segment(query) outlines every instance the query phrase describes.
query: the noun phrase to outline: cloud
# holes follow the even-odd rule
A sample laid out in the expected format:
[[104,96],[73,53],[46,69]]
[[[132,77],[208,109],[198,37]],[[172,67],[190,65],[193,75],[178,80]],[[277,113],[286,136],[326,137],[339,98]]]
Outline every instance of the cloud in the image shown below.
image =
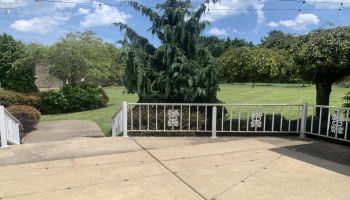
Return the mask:
[[89,9],[79,8],[78,13],[81,14],[85,15],[90,14],[90,10]]
[[255,29],[254,28],[254,32],[258,32],[258,31],[260,27],[266,20],[265,14],[263,10],[265,0],[260,1],[256,0],[244,0],[246,1],[238,0],[222,0],[215,4],[211,3],[207,4],[207,8],[209,8],[210,13],[206,13],[202,18],[204,20],[208,20],[209,22],[213,22],[226,17],[233,16],[245,13],[250,13],[248,12],[251,7],[253,7],[255,11],[256,9],[255,15],[256,13],[257,19],[257,25]]
[[289,28],[291,28],[298,31],[302,30],[306,30],[308,25],[317,25],[319,22],[320,21],[316,15],[312,14],[300,14],[293,20],[281,20],[280,19],[279,24]]
[[227,31],[224,29],[219,29],[216,27],[213,28],[206,32],[209,34],[216,35],[224,35],[224,36],[228,35]]
[[31,19],[27,20],[17,20],[13,23],[10,26],[10,28],[23,32],[30,32],[34,33],[45,34],[49,32],[53,32],[57,26],[58,26],[69,20],[71,18],[67,15],[58,14],[51,16],[35,17]]
[[84,21],[81,21],[80,24],[83,27],[92,27],[110,25],[113,23],[118,22],[126,23],[126,19],[131,18],[131,15],[124,12],[120,12],[117,8],[110,6],[106,5],[102,5],[101,9],[98,5],[100,3],[93,1],[94,7],[94,12],[89,14],[84,17]]
[[274,21],[271,21],[266,25],[270,27],[275,27],[279,26],[279,23],[278,23]]

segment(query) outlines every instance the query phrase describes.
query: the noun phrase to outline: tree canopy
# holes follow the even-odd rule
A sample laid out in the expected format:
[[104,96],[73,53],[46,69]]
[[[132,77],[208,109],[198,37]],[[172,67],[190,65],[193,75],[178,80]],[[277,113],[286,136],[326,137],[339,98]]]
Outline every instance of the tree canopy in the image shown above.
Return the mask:
[[65,81],[67,80],[70,85],[77,85],[83,79],[88,82],[97,84],[101,84],[110,79],[111,76],[116,64],[115,53],[111,45],[106,43],[92,31],[87,30],[83,32],[71,32],[67,34],[49,48],[48,56],[49,60],[49,70],[50,74],[59,79]]
[[255,83],[260,82],[265,82],[269,83],[274,80],[282,80],[287,77],[291,63],[292,63],[291,58],[285,50],[270,49],[259,47],[241,47],[239,48],[231,48],[220,57],[219,61],[220,65],[219,72],[220,76],[225,80],[229,82],[239,82],[241,83],[249,81],[253,83],[253,88]]
[[[128,93],[137,93],[139,97],[139,102],[218,102],[216,95],[219,88],[216,66],[216,61],[207,48],[199,45],[201,34],[209,22],[200,20],[206,11],[206,7],[204,3],[197,9],[193,11],[189,0],[184,1],[174,0],[168,0],[164,3],[158,4],[156,11],[133,1],[127,1],[126,4],[133,6],[133,8],[149,18],[152,25],[148,30],[161,41],[161,45],[157,48],[152,45],[145,37],[139,35],[126,24],[118,23],[113,24],[125,32],[125,39],[121,41],[126,56],[125,85]],[[206,0],[205,3],[215,3],[219,0]]]
[[321,105],[329,105],[329,98],[331,91],[332,84],[350,75],[350,26],[345,26],[343,27],[339,27],[327,29],[322,27],[302,36],[298,36],[294,48],[294,59],[301,76],[304,80],[315,83],[317,92],[316,99],[316,104]]

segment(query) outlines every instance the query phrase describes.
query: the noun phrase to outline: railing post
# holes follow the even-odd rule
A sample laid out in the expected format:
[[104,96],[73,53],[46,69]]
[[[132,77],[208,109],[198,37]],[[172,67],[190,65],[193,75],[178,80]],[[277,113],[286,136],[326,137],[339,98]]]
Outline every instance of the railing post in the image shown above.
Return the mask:
[[217,113],[217,107],[214,106],[212,109],[212,137],[210,138],[217,138],[216,133],[216,129]]
[[304,102],[302,108],[301,124],[300,129],[300,138],[305,138],[306,127],[307,119],[307,113],[308,103],[306,102]]
[[112,137],[116,137],[117,133],[116,134],[117,130],[116,132],[116,125],[117,127],[115,117],[115,115],[112,120]]
[[127,102],[124,101],[122,105],[122,121],[123,133],[123,137],[128,137],[127,132]]
[[0,106],[0,127],[1,141],[1,145],[2,149],[4,147],[8,147],[7,142],[7,137],[6,130],[7,132],[5,125],[5,111],[3,106]]

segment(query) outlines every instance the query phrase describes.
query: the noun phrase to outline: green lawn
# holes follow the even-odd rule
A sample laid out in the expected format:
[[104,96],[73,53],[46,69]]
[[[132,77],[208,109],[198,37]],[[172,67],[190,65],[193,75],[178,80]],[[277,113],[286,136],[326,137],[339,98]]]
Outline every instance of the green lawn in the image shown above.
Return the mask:
[[[315,104],[316,90],[314,85],[305,87],[301,87],[301,84],[272,84],[268,87],[267,84],[257,84],[252,90],[252,84],[224,84],[220,85],[220,91],[218,94],[218,98],[225,103],[244,104],[251,104],[255,103],[264,104],[300,104],[303,102],[307,102],[310,104]],[[63,120],[91,120],[97,123],[105,134],[107,134],[111,128],[111,117],[119,107],[123,101],[132,102],[137,102],[137,95],[131,95],[123,94],[124,88],[122,87],[106,87],[105,90],[110,99],[107,107],[106,108],[89,111],[68,114],[52,115],[43,115],[41,119],[42,121]],[[335,106],[340,106],[343,104],[342,97],[350,89],[346,88],[341,88],[334,84],[330,99],[330,105]]]

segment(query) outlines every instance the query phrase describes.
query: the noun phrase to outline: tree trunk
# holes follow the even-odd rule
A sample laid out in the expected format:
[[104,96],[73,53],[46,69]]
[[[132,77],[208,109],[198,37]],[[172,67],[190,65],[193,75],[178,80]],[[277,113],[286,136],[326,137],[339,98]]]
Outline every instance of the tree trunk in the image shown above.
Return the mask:
[[[332,89],[331,90],[332,84],[332,82],[330,81],[320,81],[315,83],[316,85],[316,93],[317,91],[316,98],[316,104],[319,105],[324,105],[328,106],[329,104],[329,100]],[[327,117],[328,117],[328,109],[322,109],[322,118]],[[321,115],[320,114],[320,109],[318,108],[317,107],[316,112],[317,116]]]

